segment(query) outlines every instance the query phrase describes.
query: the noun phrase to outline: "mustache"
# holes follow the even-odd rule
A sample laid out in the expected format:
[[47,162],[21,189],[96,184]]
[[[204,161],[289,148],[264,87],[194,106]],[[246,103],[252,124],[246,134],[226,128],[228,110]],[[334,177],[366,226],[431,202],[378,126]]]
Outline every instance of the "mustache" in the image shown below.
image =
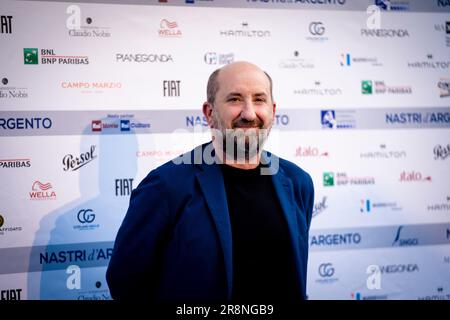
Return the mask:
[[232,127],[233,129],[238,128],[259,128],[259,129],[263,128],[264,124],[263,123],[260,119],[257,118],[257,119],[251,121],[241,118],[240,118],[232,123]]

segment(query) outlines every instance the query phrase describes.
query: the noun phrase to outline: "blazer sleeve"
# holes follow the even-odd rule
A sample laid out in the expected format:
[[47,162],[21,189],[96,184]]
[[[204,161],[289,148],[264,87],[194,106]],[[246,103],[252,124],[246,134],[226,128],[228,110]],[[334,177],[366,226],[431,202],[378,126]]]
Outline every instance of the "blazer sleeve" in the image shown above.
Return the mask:
[[153,171],[146,177],[132,193],[128,210],[117,234],[112,255],[106,274],[106,278],[112,298],[121,300],[152,299],[156,289],[160,271],[162,267],[162,249],[169,232],[169,207],[167,193],[162,177]]

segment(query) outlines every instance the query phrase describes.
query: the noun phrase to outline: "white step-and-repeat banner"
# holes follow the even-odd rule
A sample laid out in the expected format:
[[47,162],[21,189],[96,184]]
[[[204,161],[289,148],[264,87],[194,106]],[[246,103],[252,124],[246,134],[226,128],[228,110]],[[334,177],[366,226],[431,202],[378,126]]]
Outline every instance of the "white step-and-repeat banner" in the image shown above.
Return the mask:
[[272,76],[278,111],[267,149],[301,166],[312,175],[317,193],[309,243],[308,295],[310,299],[450,299],[450,2],[445,0],[412,1],[308,0],[299,1],[214,0],[161,1],[111,1],[107,3],[18,1],[0,1],[0,299],[111,299],[104,276],[116,233],[128,206],[130,193],[150,170],[209,139],[208,127],[200,109],[206,97],[206,80],[213,70],[233,61],[247,60],[258,64]]

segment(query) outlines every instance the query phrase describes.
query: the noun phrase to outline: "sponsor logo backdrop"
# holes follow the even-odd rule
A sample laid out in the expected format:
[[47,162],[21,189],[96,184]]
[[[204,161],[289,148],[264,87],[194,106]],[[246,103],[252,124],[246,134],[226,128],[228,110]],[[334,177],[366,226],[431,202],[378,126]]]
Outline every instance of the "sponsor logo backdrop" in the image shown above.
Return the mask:
[[316,196],[309,242],[308,291],[309,299],[450,299],[450,6],[447,1],[268,1],[244,0],[148,1],[148,5],[107,4],[25,1],[2,1],[0,5],[0,229],[0,299],[111,299],[104,276],[116,233],[125,214],[131,191],[152,169],[199,144],[209,140],[209,131],[200,107],[206,98],[206,79],[214,69],[234,61],[249,60],[262,66],[274,79],[274,95],[278,108],[267,149],[307,169],[315,182]]

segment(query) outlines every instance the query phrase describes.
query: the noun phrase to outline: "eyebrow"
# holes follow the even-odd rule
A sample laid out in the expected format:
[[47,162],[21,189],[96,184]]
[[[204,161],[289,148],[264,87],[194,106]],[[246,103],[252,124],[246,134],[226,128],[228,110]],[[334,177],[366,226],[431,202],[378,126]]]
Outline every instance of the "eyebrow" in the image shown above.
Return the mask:
[[[225,97],[228,98],[236,96],[242,97],[242,94],[237,92],[232,92],[230,93]],[[259,93],[255,93],[253,96],[261,97],[262,96],[267,96],[267,94],[263,92],[257,92]]]

